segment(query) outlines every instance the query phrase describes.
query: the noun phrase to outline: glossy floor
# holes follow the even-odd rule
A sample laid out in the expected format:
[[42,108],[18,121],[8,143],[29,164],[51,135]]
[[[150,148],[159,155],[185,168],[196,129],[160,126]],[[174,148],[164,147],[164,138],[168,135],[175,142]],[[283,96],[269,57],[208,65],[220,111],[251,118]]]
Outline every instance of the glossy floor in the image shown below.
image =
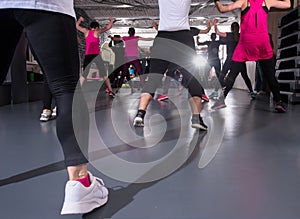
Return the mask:
[[300,213],[300,105],[289,105],[287,114],[276,114],[264,95],[252,101],[246,91],[233,90],[226,99],[227,107],[216,112],[210,110],[213,101],[204,105],[203,116],[205,122],[209,127],[208,132],[198,132],[190,127],[190,113],[185,93],[179,95],[177,91],[171,90],[169,100],[164,102],[152,101],[146,116],[145,128],[132,128],[132,122],[139,99],[139,93],[130,94],[129,89],[123,89],[116,98],[112,99],[101,93],[95,102],[92,97],[89,102],[91,112],[90,169],[94,175],[102,177],[110,191],[109,202],[104,206],[86,215],[59,216],[64,196],[64,186],[68,176],[64,168],[62,151],[56,137],[55,122],[39,123],[39,116],[42,102],[36,102],[0,107],[0,142],[1,146],[0,161],[0,206],[1,218],[10,219],[77,219],[81,218],[92,219],[112,218],[117,219],[268,219],[300,219]]

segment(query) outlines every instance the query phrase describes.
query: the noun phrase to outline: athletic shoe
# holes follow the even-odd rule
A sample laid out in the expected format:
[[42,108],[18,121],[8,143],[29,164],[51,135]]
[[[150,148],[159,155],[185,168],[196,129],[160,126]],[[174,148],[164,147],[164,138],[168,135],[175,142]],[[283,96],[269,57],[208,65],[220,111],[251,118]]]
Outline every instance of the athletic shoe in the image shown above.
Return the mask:
[[161,95],[156,99],[159,101],[163,101],[168,99],[168,96],[165,94]]
[[143,127],[144,125],[144,118],[146,111],[144,110],[138,110],[138,111],[133,123],[133,126],[139,127]]
[[109,93],[109,89],[107,87],[105,90],[105,93]]
[[44,111],[41,113],[40,120],[40,121],[45,122],[51,119],[51,111]]
[[209,102],[209,98],[207,97],[205,93],[203,93],[201,99],[205,102]]
[[218,98],[219,94],[218,95],[218,91],[213,91],[209,96],[210,99],[214,99]]
[[115,94],[111,91],[109,91],[109,96],[113,98],[115,97]]
[[192,123],[191,127],[194,128],[205,131],[207,130],[207,127],[203,121],[202,117],[199,115],[193,115],[192,118]]
[[256,94],[261,95],[266,95],[266,92],[264,91],[260,91]]
[[252,92],[250,92],[250,97],[253,99],[257,98],[256,97],[256,93]]
[[67,181],[65,189],[65,197],[63,205],[61,212],[62,215],[69,214],[84,214],[90,212],[94,209],[99,207],[103,205],[107,202],[108,198],[108,190],[104,186],[104,184],[102,180],[93,176],[90,172],[89,174],[88,172],[91,183],[90,187],[86,187],[78,181]]
[[224,97],[222,97],[218,99],[211,108],[213,110],[217,110],[223,108],[227,107],[226,106],[225,102]]
[[144,126],[144,122],[143,118],[142,118],[138,116],[136,116],[133,123],[133,126],[138,127],[143,127]]
[[57,109],[55,106],[52,111],[51,118],[52,116],[52,119],[56,118],[57,114]]
[[277,104],[275,106],[275,111],[279,113],[285,113],[286,112],[286,108],[283,103],[284,102],[277,102]]

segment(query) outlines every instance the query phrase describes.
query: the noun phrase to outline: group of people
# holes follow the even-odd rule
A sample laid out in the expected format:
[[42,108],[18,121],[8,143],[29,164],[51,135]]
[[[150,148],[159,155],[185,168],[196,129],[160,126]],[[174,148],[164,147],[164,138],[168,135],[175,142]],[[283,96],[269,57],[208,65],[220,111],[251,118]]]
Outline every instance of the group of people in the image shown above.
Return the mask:
[[[34,1],[24,0],[20,5],[18,0],[0,1],[0,18],[5,21],[2,25],[2,29],[5,34],[0,35],[1,42],[5,42],[0,51],[0,84],[5,79],[21,34],[25,32],[31,47],[47,79],[49,88],[55,99],[57,108],[58,116],[56,121],[57,135],[62,147],[69,179],[66,184],[64,201],[61,214],[82,214],[87,213],[105,204],[108,200],[108,191],[102,180],[92,175],[88,170],[87,165],[89,161],[85,153],[88,146],[88,134],[89,130],[88,109],[82,93],[76,84],[79,80],[80,66],[78,52],[76,24],[74,20],[75,16],[73,1],[52,0],[48,1],[42,0]],[[188,15],[192,0],[158,0],[160,16],[157,36],[155,38],[151,56],[150,71],[157,74],[149,74],[141,93],[138,111],[133,124],[142,127],[147,108],[166,70],[172,71],[180,66],[182,75],[186,79],[184,85],[189,92],[189,101],[192,113],[191,123],[193,128],[204,130],[208,129],[201,116],[202,105],[201,101],[202,91],[200,81],[193,67],[192,61],[195,54],[195,45],[193,36],[190,31]],[[245,61],[259,61],[266,79],[276,102],[275,109],[279,112],[285,112],[286,110],[280,96],[278,84],[275,75],[275,68],[272,60],[273,54],[269,38],[267,24],[267,12],[272,7],[284,9],[290,7],[290,0],[240,0],[224,5],[219,1],[215,0],[215,5],[221,13],[237,9],[241,9],[241,30],[239,40],[233,54],[230,73],[225,83],[225,89],[223,97],[218,100],[224,103],[224,99],[232,87],[234,79],[243,67]],[[108,28],[100,29],[93,27],[93,31],[81,29],[92,45],[97,45],[97,35]],[[72,116],[82,120],[76,132],[80,133],[81,138],[76,138],[73,125]],[[88,60],[98,53],[96,46],[87,49],[86,62],[88,66]],[[78,107],[72,108],[74,94],[80,103]],[[85,148],[78,146],[85,144]],[[137,54],[128,54],[132,57]],[[47,33],[43,30],[47,27]]]

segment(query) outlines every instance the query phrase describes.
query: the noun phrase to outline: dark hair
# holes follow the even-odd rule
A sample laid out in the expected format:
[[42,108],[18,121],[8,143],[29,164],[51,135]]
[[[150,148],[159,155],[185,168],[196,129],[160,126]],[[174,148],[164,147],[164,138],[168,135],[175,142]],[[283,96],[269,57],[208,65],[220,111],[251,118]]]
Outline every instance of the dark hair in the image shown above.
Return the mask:
[[216,39],[216,33],[211,33],[211,39],[214,39],[212,38]]
[[96,21],[92,21],[90,24],[90,28],[95,29],[95,28],[99,28],[99,23]]
[[231,29],[233,33],[235,31],[239,32],[239,24],[237,22],[233,22],[231,25]]
[[231,25],[231,30],[234,36],[235,41],[237,42],[239,39],[239,24],[237,22],[233,22]]
[[128,31],[128,33],[130,36],[134,36],[135,34],[135,29],[132,27],[130,27]]

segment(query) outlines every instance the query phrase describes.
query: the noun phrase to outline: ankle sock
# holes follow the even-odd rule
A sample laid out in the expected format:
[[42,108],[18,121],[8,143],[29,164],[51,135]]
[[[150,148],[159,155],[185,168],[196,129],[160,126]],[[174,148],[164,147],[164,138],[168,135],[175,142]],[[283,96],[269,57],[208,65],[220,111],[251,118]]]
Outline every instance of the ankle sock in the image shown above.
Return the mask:
[[192,117],[192,122],[199,122],[200,118],[200,114],[193,114]]
[[144,119],[144,118],[146,111],[144,110],[138,110],[137,115],[137,117],[140,117]]
[[88,174],[86,177],[75,180],[78,181],[83,185],[86,187],[89,187],[91,184],[90,179]]

